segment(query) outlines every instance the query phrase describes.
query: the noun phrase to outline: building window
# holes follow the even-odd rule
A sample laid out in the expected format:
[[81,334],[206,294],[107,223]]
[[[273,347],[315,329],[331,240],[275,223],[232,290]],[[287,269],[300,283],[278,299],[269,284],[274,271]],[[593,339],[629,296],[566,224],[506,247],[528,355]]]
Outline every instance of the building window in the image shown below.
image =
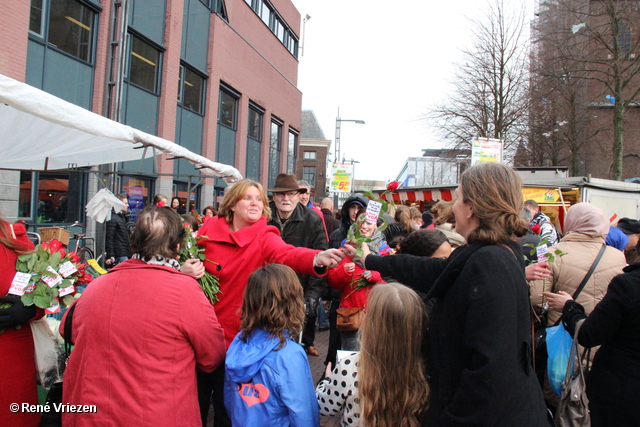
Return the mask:
[[180,65],[179,84],[178,103],[185,108],[189,109],[199,114],[204,114],[205,78],[200,75],[186,65]]
[[287,152],[287,174],[295,174],[295,170],[297,154],[297,143],[298,133],[292,129],[289,129],[289,134]]
[[316,160],[316,152],[314,151],[306,151],[305,150],[303,159],[306,160]]
[[[32,0],[30,12],[29,30],[32,34],[44,38],[47,32],[46,41],[48,45],[86,62],[90,62],[92,58],[93,36],[95,30],[96,12],[85,5],[75,0],[52,0],[48,2],[44,0]],[[45,22],[48,22],[48,31],[45,31]],[[46,16],[48,7],[48,20]]]
[[311,167],[304,166],[303,169],[303,180],[307,181],[309,184],[311,188],[315,188],[316,168],[315,166]]
[[259,111],[256,106],[251,105],[249,109],[248,137],[257,141],[261,143],[262,137],[262,131],[263,113]]
[[272,7],[268,1],[264,0],[245,0],[245,1],[271,31],[281,42],[294,57],[298,58],[298,41],[292,30],[287,25],[283,19],[278,14],[276,10]]
[[[54,173],[46,172],[21,172],[18,215],[19,217],[33,220],[39,224],[68,223],[83,220],[84,195],[85,191],[84,184],[84,172],[58,172]],[[32,208],[32,201],[35,207],[35,213]]]
[[131,46],[130,51],[130,57],[129,82],[148,90],[154,93],[158,93],[159,60],[161,54],[159,50],[139,37],[129,33]]
[[620,51],[620,56],[625,57],[629,55],[631,48],[631,28],[628,22],[624,21],[619,21],[618,26],[618,43]]
[[219,106],[219,111],[218,122],[223,125],[227,127],[235,130],[236,128],[237,102],[237,98],[222,88],[220,91]]
[[280,173],[280,158],[282,139],[282,129],[283,123],[273,117],[271,124],[269,158],[269,169],[268,184],[271,189],[275,183],[276,176]]
[[264,111],[258,106],[254,104],[250,104],[249,109],[247,144],[247,154],[246,177],[254,180],[259,181],[260,177],[261,148]]
[[31,0],[30,19],[29,31],[41,37],[44,37],[44,24],[43,26],[44,13],[43,8],[44,4],[44,0]]

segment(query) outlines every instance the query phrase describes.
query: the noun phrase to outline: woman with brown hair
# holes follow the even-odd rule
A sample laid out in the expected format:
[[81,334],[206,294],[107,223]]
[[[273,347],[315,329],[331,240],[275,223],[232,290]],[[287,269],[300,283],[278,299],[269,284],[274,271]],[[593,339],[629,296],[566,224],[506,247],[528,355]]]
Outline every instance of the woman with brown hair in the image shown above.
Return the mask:
[[[107,274],[95,279],[73,306],[71,336],[65,336],[66,340],[74,345],[64,377],[63,402],[75,405],[97,405],[97,413],[63,413],[62,420],[64,426],[124,425],[196,425],[200,423],[196,373],[196,368],[209,373],[223,363],[225,351],[223,333],[214,309],[193,277],[181,272],[177,259],[180,248],[184,243],[185,231],[180,217],[169,207],[150,207],[141,211],[136,221],[131,243],[132,258],[116,266]],[[63,332],[71,310],[67,310],[59,330]]]
[[434,228],[438,229],[444,233],[452,247],[454,249],[465,244],[466,243],[465,238],[455,231],[455,217],[453,210],[454,202],[450,201],[439,201],[430,209],[433,217]]
[[410,211],[409,207],[402,205],[396,207],[396,212],[394,218],[395,222],[389,225],[384,231],[385,239],[391,248],[395,249],[396,246],[399,241],[409,235],[413,230]]
[[33,412],[9,411],[10,404],[18,402],[33,405],[38,403],[34,349],[34,343],[29,321],[38,319],[44,315],[44,311],[34,305],[26,306],[22,303],[20,296],[8,295],[13,280],[16,273],[16,261],[18,256],[33,249],[33,245],[27,237],[25,226],[21,224],[11,224],[0,217],[0,306],[8,306],[0,309],[0,332],[0,353],[0,370],[2,368],[0,392],[0,417],[2,426],[38,426],[40,422],[40,414]]
[[418,295],[410,289],[397,283],[375,285],[370,295],[368,309],[359,332],[361,352],[352,352],[338,361],[332,373],[330,363],[327,367],[326,376],[316,387],[316,396],[322,415],[334,416],[342,413],[342,426],[415,427],[420,426],[420,418],[426,407],[429,391],[421,349],[423,330],[427,320],[424,305]]
[[368,249],[363,245],[365,268],[379,271],[385,276],[390,275],[416,290],[438,299],[430,319],[430,327],[426,345],[432,395],[423,425],[491,425],[548,426],[545,404],[531,361],[531,325],[529,295],[521,250],[512,237],[525,235],[528,225],[518,216],[523,207],[520,177],[509,167],[494,163],[472,166],[461,177],[453,210],[456,221],[456,231],[467,239],[468,245],[457,248],[447,260],[399,254],[392,257],[368,256]]
[[313,383],[307,357],[303,348],[291,339],[301,332],[305,315],[304,308],[303,290],[296,273],[285,265],[272,264],[261,268],[252,273],[247,282],[242,305],[241,330],[234,339],[227,352],[225,382],[225,406],[235,426],[282,425],[310,427],[319,425],[318,406],[315,399]]

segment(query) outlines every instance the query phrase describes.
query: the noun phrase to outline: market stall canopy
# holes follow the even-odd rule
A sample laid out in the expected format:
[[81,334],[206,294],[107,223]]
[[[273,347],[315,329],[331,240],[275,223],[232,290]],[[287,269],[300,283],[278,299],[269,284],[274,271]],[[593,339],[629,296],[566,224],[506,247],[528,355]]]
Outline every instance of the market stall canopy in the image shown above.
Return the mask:
[[441,200],[450,201],[455,200],[455,190],[456,186],[455,185],[450,188],[434,187],[417,187],[413,188],[409,187],[400,189],[396,192],[391,194],[383,194],[383,191],[378,191],[377,196],[385,200],[389,201],[393,200],[395,203],[414,202],[422,201],[424,202],[437,201]]
[[29,170],[57,170],[72,167],[83,167],[134,160],[152,156],[157,153],[150,149],[144,150],[139,148],[154,148],[160,152],[178,158],[184,158],[200,169],[209,169],[206,173],[223,178],[228,184],[242,179],[242,175],[234,167],[214,162],[170,141],[138,130],[99,115],[40,90],[0,74],[0,139],[3,154],[0,160],[0,169]]

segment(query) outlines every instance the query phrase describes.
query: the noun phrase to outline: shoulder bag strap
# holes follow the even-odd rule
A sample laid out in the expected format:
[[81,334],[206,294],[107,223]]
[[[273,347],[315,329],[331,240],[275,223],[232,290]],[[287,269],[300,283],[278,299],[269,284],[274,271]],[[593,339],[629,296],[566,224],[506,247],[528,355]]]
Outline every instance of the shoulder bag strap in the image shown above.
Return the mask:
[[586,275],[572,297],[575,301],[581,292],[585,286],[595,269],[603,255],[606,249],[606,244],[603,244],[598,254]]
[[64,344],[66,356],[68,358],[70,354],[71,350],[72,338],[72,323],[74,312],[77,302],[76,300],[71,306],[68,310],[68,313],[65,322],[64,332],[65,338],[65,346]]

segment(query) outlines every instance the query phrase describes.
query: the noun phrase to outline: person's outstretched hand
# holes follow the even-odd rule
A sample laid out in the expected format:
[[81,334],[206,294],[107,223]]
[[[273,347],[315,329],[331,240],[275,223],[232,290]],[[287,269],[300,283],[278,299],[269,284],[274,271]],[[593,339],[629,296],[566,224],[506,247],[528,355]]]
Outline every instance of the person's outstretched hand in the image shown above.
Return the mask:
[[345,255],[341,250],[332,248],[318,253],[316,256],[315,261],[316,265],[328,267],[334,267],[340,264]]
[[36,305],[26,306],[22,303],[20,296],[9,295],[4,297],[0,297],[0,304],[9,303],[13,304],[9,307],[4,309],[0,309],[0,329],[23,324],[36,315],[37,309]]

